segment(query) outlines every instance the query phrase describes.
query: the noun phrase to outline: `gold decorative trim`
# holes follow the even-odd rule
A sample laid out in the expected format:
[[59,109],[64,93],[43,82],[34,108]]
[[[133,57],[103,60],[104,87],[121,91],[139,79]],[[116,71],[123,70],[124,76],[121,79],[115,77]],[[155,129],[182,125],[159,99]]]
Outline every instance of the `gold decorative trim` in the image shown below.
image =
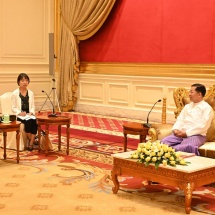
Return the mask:
[[211,65],[207,64],[155,64],[133,63],[111,63],[89,62],[82,62],[80,66],[80,72],[87,74],[99,74],[116,75],[139,76],[148,76],[171,77],[178,78],[176,77],[185,78],[198,78],[211,79],[215,78],[215,64]]

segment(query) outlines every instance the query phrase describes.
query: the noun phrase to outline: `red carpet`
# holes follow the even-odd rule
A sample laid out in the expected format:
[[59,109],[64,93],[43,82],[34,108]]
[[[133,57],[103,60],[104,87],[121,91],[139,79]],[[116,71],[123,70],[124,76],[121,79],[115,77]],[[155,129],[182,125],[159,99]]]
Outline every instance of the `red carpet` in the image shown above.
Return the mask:
[[[71,125],[81,126],[105,130],[115,131],[120,132],[122,132],[122,125],[127,122],[128,122],[128,120],[121,118],[123,119],[118,118],[101,116],[96,116],[92,114],[92,115],[80,113],[73,112],[69,113],[68,112],[65,112],[61,113],[57,113],[60,115],[67,116],[71,118]],[[47,115],[51,113],[52,112],[44,112],[42,113],[37,114],[39,115]]]
[[[114,153],[123,152],[124,138],[122,125],[130,120],[117,118],[101,116],[90,115],[79,113],[72,112],[70,113],[62,113],[62,115],[67,116],[71,118],[70,139],[70,147],[76,148],[80,148],[91,151],[95,151],[106,154],[110,154]],[[127,145],[127,151],[136,149],[139,142],[139,136],[135,136],[135,138],[131,138],[128,134]],[[51,133],[50,137],[53,143],[57,143],[57,126],[50,126],[49,128]],[[66,132],[64,127],[62,127],[62,135],[65,137]],[[66,142],[65,138],[62,137],[62,144],[63,146]],[[38,115],[46,115],[50,113],[41,113]]]
[[[124,137],[120,136],[117,136],[95,132],[81,130],[75,129],[70,128],[70,147],[78,148],[82,148],[86,150],[96,151],[100,151],[102,153],[106,153],[110,154],[114,153],[123,152]],[[128,138],[128,150],[132,150],[136,149],[139,142],[139,140],[137,139]],[[55,135],[51,136],[52,140],[53,143],[57,143],[58,139],[57,138],[57,127],[53,126],[52,126],[50,130],[50,133]],[[65,138],[66,132],[65,128],[62,128],[62,134]],[[64,137],[62,140],[62,145],[66,145],[66,140]],[[109,150],[107,152],[107,148],[108,146]],[[113,150],[109,149],[112,148]]]

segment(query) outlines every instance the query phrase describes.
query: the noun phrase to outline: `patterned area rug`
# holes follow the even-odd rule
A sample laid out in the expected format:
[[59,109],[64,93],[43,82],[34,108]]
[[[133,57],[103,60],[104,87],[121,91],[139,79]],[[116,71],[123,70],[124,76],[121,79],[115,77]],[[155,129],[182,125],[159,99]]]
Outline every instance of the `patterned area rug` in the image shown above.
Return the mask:
[[[43,152],[39,154],[36,149],[32,152],[25,151],[20,154],[20,164],[16,164],[16,152],[12,150],[7,150],[7,161],[0,160],[1,175],[0,186],[0,213],[4,215],[13,214],[25,215],[30,214],[56,215],[62,213],[66,215],[75,214],[94,215],[105,214],[103,215],[116,214],[142,214],[142,213],[151,215],[158,214],[185,214],[184,205],[184,197],[183,192],[174,187],[158,184],[150,185],[146,185],[144,180],[127,176],[119,177],[120,189],[117,194],[112,194],[112,188],[113,184],[111,178],[112,159],[109,155],[76,149],[71,149],[69,156],[65,155],[65,148],[62,146],[62,152],[50,152],[46,157]],[[193,193],[191,214],[215,214],[215,189],[214,185],[197,188]],[[3,150],[0,148],[0,158],[3,154]]]

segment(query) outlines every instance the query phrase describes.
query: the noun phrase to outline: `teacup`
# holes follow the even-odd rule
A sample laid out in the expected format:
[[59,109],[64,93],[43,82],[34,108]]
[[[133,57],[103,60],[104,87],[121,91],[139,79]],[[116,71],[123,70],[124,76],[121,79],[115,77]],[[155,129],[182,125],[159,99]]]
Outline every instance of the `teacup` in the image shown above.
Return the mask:
[[8,123],[9,123],[10,115],[8,114],[4,114],[2,117],[3,122]]

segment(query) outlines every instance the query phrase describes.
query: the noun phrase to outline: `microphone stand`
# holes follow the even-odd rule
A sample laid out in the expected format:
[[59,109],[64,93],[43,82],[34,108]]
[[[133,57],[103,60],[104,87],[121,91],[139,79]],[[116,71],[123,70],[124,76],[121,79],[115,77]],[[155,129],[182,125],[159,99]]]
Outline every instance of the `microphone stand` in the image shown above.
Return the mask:
[[55,109],[53,104],[48,94],[43,90],[41,91],[46,94],[48,99],[49,99],[52,105],[53,110],[52,114],[49,114],[48,117],[57,117],[57,114],[55,113]]
[[161,99],[159,99],[159,100],[155,102],[148,114],[147,117],[147,123],[144,123],[143,126],[149,128],[151,127],[151,124],[149,124],[149,116],[155,105],[159,102],[161,102]]
[[49,114],[48,117],[57,117],[57,114],[55,112],[54,105],[51,100],[50,97],[51,93],[54,91],[56,99],[57,99],[58,108],[60,113],[61,113],[61,112],[60,108],[59,103],[56,92],[56,88],[52,88],[52,89],[49,94],[49,95],[43,90],[41,91],[47,95],[47,97],[41,108],[39,112],[39,114],[46,103],[48,99],[49,99],[52,105],[52,110],[53,108],[52,114]]

